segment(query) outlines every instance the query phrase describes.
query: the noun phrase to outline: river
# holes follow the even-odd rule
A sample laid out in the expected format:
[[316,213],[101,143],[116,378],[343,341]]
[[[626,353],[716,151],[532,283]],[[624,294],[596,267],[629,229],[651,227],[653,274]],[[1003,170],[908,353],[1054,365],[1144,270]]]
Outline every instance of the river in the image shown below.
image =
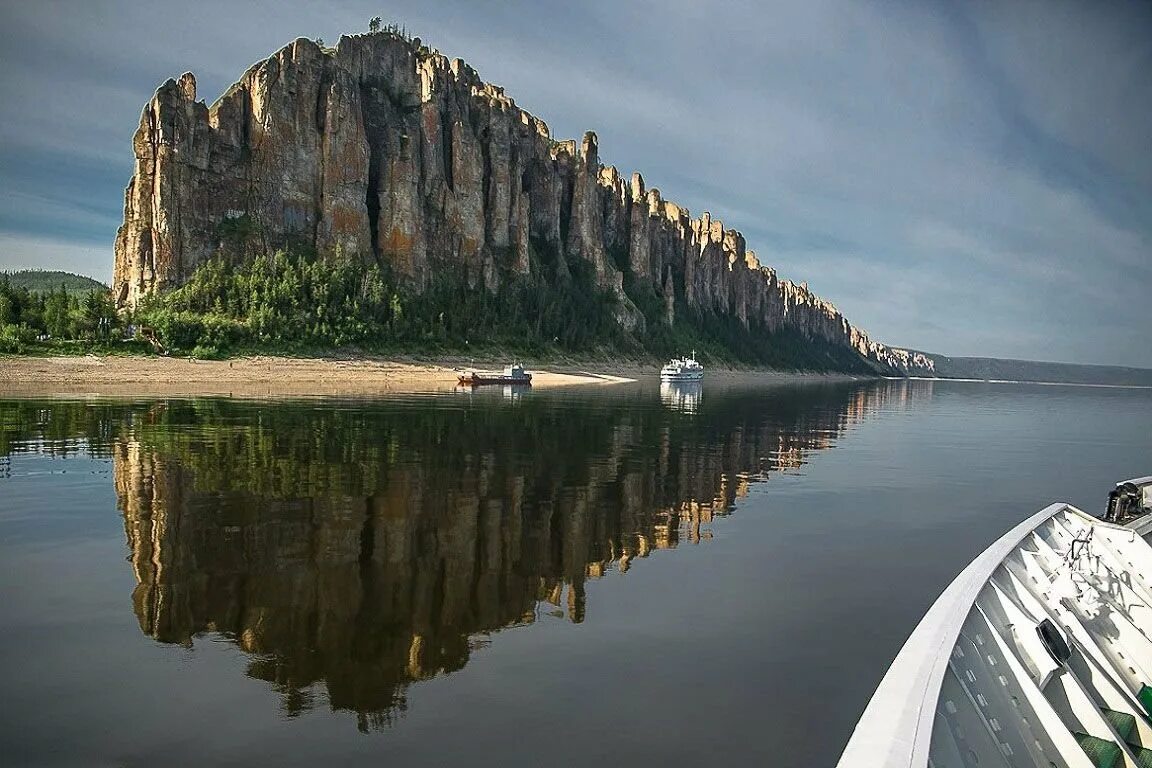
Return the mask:
[[1057,499],[1098,514],[1114,481],[1152,472],[1152,391],[934,381],[827,382],[739,385],[716,380],[695,389],[661,388],[655,381],[604,388],[263,402],[236,399],[0,400],[0,665],[6,690],[0,734],[5,763],[16,765],[589,765],[834,765],[873,689],[924,610],[968,560],[1015,523]]

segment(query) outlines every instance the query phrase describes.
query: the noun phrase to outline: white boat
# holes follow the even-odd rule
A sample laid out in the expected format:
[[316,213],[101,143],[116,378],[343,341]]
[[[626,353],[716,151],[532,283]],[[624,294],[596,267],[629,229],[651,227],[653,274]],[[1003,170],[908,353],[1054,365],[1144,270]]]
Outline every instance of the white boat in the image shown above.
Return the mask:
[[[934,603],[896,657],[860,719],[838,763],[841,768],[974,768],[1035,766],[1039,768],[1145,768],[1152,765],[1152,548],[1139,532],[1152,518],[1140,514],[1123,525],[1095,518],[1063,502],[1048,507],[1016,526],[973,560]],[[1152,476],[1122,483],[1138,488],[1146,505],[1152,492]]]
[[684,358],[674,358],[661,369],[660,376],[662,381],[701,381],[703,376],[703,367],[695,358],[694,350],[691,356]]

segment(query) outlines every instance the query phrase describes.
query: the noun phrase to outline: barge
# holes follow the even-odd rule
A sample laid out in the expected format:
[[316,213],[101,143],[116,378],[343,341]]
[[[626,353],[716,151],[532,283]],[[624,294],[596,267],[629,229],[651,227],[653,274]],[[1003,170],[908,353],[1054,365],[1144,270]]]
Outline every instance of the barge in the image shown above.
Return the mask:
[[505,368],[502,372],[470,370],[461,372],[458,377],[459,384],[463,386],[476,386],[490,384],[531,386],[532,374],[526,371],[520,363],[513,363]]

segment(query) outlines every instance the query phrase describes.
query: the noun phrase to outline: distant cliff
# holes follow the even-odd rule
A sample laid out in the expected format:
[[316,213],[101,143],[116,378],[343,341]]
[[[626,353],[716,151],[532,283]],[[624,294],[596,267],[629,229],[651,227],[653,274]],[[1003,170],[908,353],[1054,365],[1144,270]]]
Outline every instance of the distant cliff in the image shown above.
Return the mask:
[[783,280],[746,248],[744,237],[704,212],[699,218],[647,187],[638,172],[627,178],[600,163],[596,134],[586,133],[581,141],[554,141],[545,122],[517,107],[500,87],[483,82],[471,67],[403,36],[384,32],[342,37],[334,49],[301,38],[251,68],[212,107],[197,99],[195,76],[189,73],[163,84],[145,108],[134,139],[135,171],[126,192],[124,221],[116,239],[113,290],[119,306],[133,307],[149,294],[181,285],[198,265],[217,253],[241,259],[263,250],[297,246],[381,265],[417,293],[444,270],[463,276],[477,289],[497,290],[501,283],[543,274],[550,280],[584,279],[614,297],[614,320],[626,333],[638,333],[651,324],[672,324],[678,313],[733,324],[754,337],[788,330],[812,341],[854,351],[872,371],[930,373],[930,359],[899,354],[874,341],[805,285]]

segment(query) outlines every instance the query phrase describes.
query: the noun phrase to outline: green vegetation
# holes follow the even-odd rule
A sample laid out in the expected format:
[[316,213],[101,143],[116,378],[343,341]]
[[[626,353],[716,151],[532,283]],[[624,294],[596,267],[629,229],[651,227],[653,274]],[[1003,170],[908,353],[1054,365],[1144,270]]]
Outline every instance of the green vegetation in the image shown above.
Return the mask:
[[392,35],[403,39],[409,42],[413,42],[413,38],[406,32],[406,27],[395,23],[383,24],[383,19],[379,15],[370,19],[368,27],[371,34],[383,33]]
[[[34,290],[0,275],[0,353],[149,352],[152,348],[140,337],[124,341],[125,328],[154,329],[163,346],[173,354],[209,358],[248,353],[323,354],[339,348],[381,353],[521,355],[538,359],[558,355],[606,355],[647,359],[679,356],[695,348],[706,363],[763,365],[781,369],[874,373],[869,364],[849,349],[806,338],[796,331],[745,327],[735,318],[694,311],[682,295],[670,297],[676,322],[666,323],[669,299],[629,274],[626,260],[616,259],[625,272],[624,291],[646,319],[643,330],[627,334],[615,319],[622,309],[616,296],[597,287],[590,266],[580,260],[568,265],[554,246],[533,239],[530,250],[531,275],[513,273],[511,253],[498,254],[494,290],[486,289],[484,279],[447,264],[432,266],[432,280],[420,288],[393,276],[387,268],[344,258],[339,252],[329,257],[281,251],[243,261],[220,255],[202,264],[182,287],[148,301],[130,315],[116,313],[105,286],[88,280],[99,289],[76,293],[76,280]],[[222,240],[247,237],[247,221],[233,219],[221,231]],[[67,273],[23,273],[43,277]]]
[[679,293],[672,297],[674,321],[670,326],[666,321],[666,298],[656,294],[650,285],[634,280],[624,259],[616,258],[616,263],[624,272],[624,291],[645,317],[645,330],[637,339],[642,350],[660,357],[680,356],[691,350],[697,350],[702,360],[736,366],[751,364],[784,370],[799,370],[817,372],[840,372],[875,376],[875,369],[851,349],[808,337],[793,329],[769,330],[755,323],[746,328],[737,317],[700,312],[689,306],[684,296]]
[[39,351],[66,353],[136,351],[143,348],[138,344],[125,344],[121,341],[123,318],[118,315],[106,289],[92,290],[85,293],[70,291],[66,283],[46,291],[33,291],[26,287],[14,285],[8,275],[0,275],[0,353],[16,354]]
[[336,257],[324,259],[279,252],[236,265],[223,258],[213,258],[198,268],[185,285],[140,307],[136,320],[155,329],[172,352],[208,357],[253,350],[302,353],[346,347],[375,351],[418,349],[424,351],[473,350],[477,344],[538,355],[553,350],[590,350],[599,343],[626,342],[613,319],[613,299],[593,288],[590,277],[548,283],[543,279],[516,279],[504,272],[494,293],[474,283],[454,268],[434,269],[435,278],[419,292],[400,283],[384,268]]
[[498,258],[496,290],[487,290],[482,281],[446,264],[432,270],[432,280],[419,291],[381,267],[335,256],[323,258],[280,251],[238,264],[219,256],[200,266],[184,286],[142,305],[134,318],[140,325],[154,328],[170,352],[208,358],[251,352],[305,354],[348,348],[374,352],[416,351],[420,353],[471,352],[513,353],[538,358],[556,355],[609,353],[644,358],[679,355],[696,348],[706,361],[818,371],[874,372],[854,351],[806,338],[797,332],[744,328],[737,319],[693,312],[682,296],[674,297],[676,323],[665,323],[665,298],[627,278],[626,291],[646,318],[645,331],[626,334],[617,323],[618,298],[596,287],[590,267],[582,262],[564,265],[555,249],[542,242],[532,241],[530,277],[512,273],[510,253]]
[[40,351],[76,354],[91,351],[131,351],[121,343],[121,319],[117,314],[104,285],[88,277],[62,271],[23,270],[0,273],[0,353],[13,354]]
[[25,288],[31,292],[42,293],[57,290],[62,287],[70,294],[85,294],[92,291],[107,291],[107,286],[89,277],[77,274],[61,271],[31,269],[0,273],[0,280],[6,279],[11,286],[17,288]]
[[651,322],[642,342],[645,349],[661,357],[680,356],[693,349],[703,353],[699,359],[735,366],[752,364],[781,370],[797,370],[815,372],[836,372],[875,376],[876,370],[853,350],[817,339],[812,339],[793,329],[770,331],[755,324],[746,329],[737,318],[700,313],[683,306],[678,311],[673,326]]

